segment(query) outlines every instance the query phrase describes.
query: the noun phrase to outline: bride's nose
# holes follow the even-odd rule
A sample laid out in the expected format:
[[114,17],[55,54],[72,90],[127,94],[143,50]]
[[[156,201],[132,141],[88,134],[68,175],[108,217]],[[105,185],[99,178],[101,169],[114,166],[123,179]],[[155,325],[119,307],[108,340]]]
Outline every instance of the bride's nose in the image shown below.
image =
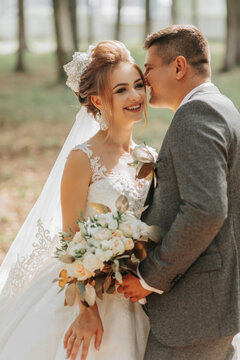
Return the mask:
[[137,90],[137,89],[134,88],[130,90],[129,97],[130,100],[133,101],[139,100],[141,97],[141,96]]

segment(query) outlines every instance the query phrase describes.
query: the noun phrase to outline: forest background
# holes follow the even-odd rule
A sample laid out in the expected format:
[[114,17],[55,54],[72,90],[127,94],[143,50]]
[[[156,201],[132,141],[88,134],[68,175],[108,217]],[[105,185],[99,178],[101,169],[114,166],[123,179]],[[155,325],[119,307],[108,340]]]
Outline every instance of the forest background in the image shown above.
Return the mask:
[[[138,65],[143,68],[145,54],[143,47],[145,35],[174,23],[183,24],[194,24],[205,34],[210,43],[212,58],[213,80],[223,94],[229,97],[240,111],[240,2],[236,0],[98,0],[0,0],[0,263],[24,220],[40,193],[43,185],[71,127],[79,108],[77,100],[65,83],[65,76],[62,70],[62,65],[69,61],[74,51],[86,51],[89,45],[104,39],[118,39],[124,42],[129,48]],[[165,134],[173,115],[171,111],[163,109],[159,110],[149,108],[149,127],[143,132],[143,124],[137,125],[134,133],[136,142],[146,142],[158,149]]]

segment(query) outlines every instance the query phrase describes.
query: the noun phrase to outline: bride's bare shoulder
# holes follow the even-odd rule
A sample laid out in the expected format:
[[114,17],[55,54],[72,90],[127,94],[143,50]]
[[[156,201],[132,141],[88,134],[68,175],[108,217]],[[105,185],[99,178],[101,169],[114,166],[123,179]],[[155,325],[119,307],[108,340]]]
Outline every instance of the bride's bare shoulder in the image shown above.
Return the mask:
[[82,177],[91,177],[91,164],[90,166],[91,151],[90,147],[87,146],[86,144],[82,144],[77,146],[71,150],[65,164],[64,172],[63,176],[66,177],[66,176],[75,177]]

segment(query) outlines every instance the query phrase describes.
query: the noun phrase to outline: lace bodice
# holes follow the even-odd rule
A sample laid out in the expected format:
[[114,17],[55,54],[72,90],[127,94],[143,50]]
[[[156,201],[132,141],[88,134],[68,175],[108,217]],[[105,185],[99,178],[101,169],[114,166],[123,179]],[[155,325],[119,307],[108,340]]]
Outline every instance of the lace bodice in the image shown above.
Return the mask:
[[111,210],[115,210],[115,202],[119,195],[124,195],[128,198],[130,206],[128,210],[136,212],[143,207],[149,187],[149,182],[144,179],[139,180],[135,178],[136,173],[136,169],[129,166],[128,164],[133,161],[131,154],[124,154],[119,160],[118,164],[109,172],[98,155],[94,154],[91,148],[91,144],[87,142],[77,146],[72,150],[82,150],[88,157],[90,162],[92,173],[92,181],[89,187],[86,211],[86,216],[91,216],[95,214],[95,212],[88,204],[92,202],[99,203],[109,206]]

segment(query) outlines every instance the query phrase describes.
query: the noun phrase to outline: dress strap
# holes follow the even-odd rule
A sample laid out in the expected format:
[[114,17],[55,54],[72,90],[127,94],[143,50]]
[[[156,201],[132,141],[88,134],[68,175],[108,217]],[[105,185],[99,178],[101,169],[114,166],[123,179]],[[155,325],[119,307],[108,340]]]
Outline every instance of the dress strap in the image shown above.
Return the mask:
[[105,178],[107,170],[105,166],[102,163],[99,156],[93,156],[93,152],[90,148],[91,144],[90,144],[86,142],[76,146],[71,150],[80,150],[84,152],[88,157],[89,158],[92,172],[92,183],[94,182],[102,179]]
[[75,146],[72,150],[72,151],[76,150],[80,150],[84,152],[88,157],[90,160],[93,154],[92,150],[88,147],[90,147],[90,144],[86,142]]

